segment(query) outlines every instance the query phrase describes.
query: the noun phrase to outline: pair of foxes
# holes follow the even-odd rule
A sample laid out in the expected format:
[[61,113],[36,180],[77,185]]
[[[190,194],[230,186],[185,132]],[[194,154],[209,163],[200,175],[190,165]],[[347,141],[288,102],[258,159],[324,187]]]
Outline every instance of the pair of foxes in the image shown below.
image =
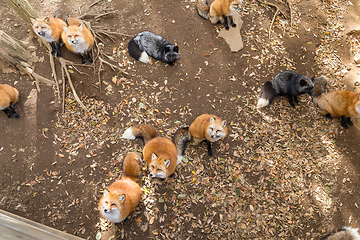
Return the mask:
[[360,94],[352,91],[345,90],[341,90],[325,93],[328,78],[324,76],[310,78],[299,74],[293,71],[287,70],[276,75],[273,80],[267,82],[263,85],[260,98],[257,104],[257,108],[261,108],[270,104],[277,95],[283,96],[287,95],[289,103],[292,107],[295,107],[294,101],[299,104],[297,96],[307,93],[311,95],[314,103],[319,107],[321,115],[324,115],[330,119],[333,117],[341,117],[341,124],[343,128],[347,129],[349,125],[354,125],[350,119],[352,117],[360,117]]
[[[170,176],[174,173],[176,167],[182,160],[187,143],[192,140],[196,145],[203,141],[207,142],[208,155],[212,155],[211,143],[224,138],[227,134],[227,130],[226,121],[216,116],[207,114],[203,114],[195,119],[190,126],[181,127],[176,131],[172,142],[170,139],[160,136],[159,132],[152,126],[145,124],[136,125],[127,129],[121,138],[132,140],[136,138],[142,138],[145,144],[143,151],[143,157],[147,164],[150,176],[164,179]],[[140,201],[141,193],[139,184],[141,176],[141,167],[140,158],[137,153],[129,153],[124,160],[122,178],[112,183],[108,189],[103,191],[105,192],[99,202],[99,209],[101,216],[113,222],[117,223],[123,221],[136,207]]]
[[67,13],[61,10],[56,10],[53,18],[46,17],[42,18],[32,18],[31,21],[33,25],[33,29],[36,34],[44,40],[50,43],[52,50],[52,55],[57,54],[57,57],[61,57],[60,48],[61,44],[64,43],[68,50],[74,53],[81,55],[83,64],[87,63],[84,57],[86,55],[90,63],[93,63],[93,60],[90,55],[91,49],[94,43],[94,38],[90,30],[86,27],[82,21],[74,17],[68,17]]

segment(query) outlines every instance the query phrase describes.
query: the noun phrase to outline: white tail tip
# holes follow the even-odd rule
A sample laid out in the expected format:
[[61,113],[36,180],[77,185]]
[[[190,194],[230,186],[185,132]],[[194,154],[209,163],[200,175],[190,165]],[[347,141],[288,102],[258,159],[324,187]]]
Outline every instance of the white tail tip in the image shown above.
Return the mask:
[[143,51],[139,59],[140,62],[146,63],[150,63],[150,60],[148,54],[144,51]]
[[345,227],[343,228],[350,232],[353,237],[354,240],[359,240],[360,238],[360,234],[359,236],[358,231],[357,227],[356,229],[349,227]]
[[269,100],[262,98],[261,97],[258,101],[257,106],[257,108],[262,108],[268,105],[269,105]]
[[134,140],[136,138],[133,133],[132,128],[131,126],[129,129],[128,127],[127,131],[126,129],[121,138],[132,140]]
[[181,163],[183,158],[183,156],[182,155],[178,155],[177,158],[177,165]]

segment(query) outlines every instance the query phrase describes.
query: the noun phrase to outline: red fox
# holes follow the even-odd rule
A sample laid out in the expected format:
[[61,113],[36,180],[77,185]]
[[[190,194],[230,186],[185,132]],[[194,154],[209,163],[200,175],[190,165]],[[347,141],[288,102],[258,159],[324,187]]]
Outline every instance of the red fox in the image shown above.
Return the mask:
[[15,112],[14,107],[15,109],[15,105],[19,100],[19,93],[17,89],[9,85],[5,84],[0,84],[0,110],[4,111],[7,114],[8,118],[12,118],[13,115],[16,118],[20,118],[20,116]]
[[225,24],[225,30],[229,30],[228,22],[227,17],[229,17],[231,26],[236,28],[236,24],[233,21],[233,20],[232,16],[240,9],[240,5],[241,1],[239,0],[216,0],[211,3],[209,13],[209,18],[212,23],[215,24],[219,21]]
[[359,93],[354,92],[346,90],[341,90],[325,93],[325,89],[328,79],[328,78],[324,76],[320,76],[315,79],[314,87],[312,95],[313,101],[320,109],[320,114],[324,115],[330,119],[333,117],[341,117],[341,124],[343,128],[347,129],[349,127],[346,125],[354,125],[350,119],[352,117],[360,117],[360,104]]
[[[145,124],[140,124],[129,128],[125,131],[122,137],[123,138],[132,140],[136,138],[143,138],[145,145],[143,149],[143,157],[147,164],[149,172],[151,177],[155,177],[159,178],[164,179],[168,177],[174,173],[176,166],[182,161],[182,156],[178,157],[178,153],[177,148],[171,140],[164,137],[160,137],[160,135],[156,129],[152,126]],[[180,153],[183,152],[181,148]]]
[[129,152],[126,157],[123,164],[123,169],[122,178],[118,180],[111,184],[108,188],[104,190],[104,193],[101,199],[100,199],[98,208],[101,216],[107,219],[112,222],[117,223],[122,221],[127,218],[132,211],[134,211],[140,200],[141,196],[141,189],[138,183],[140,182],[141,174],[140,158],[138,154],[134,152]]
[[[181,146],[181,150],[184,151],[186,147],[187,142],[192,140],[194,144],[198,144],[204,141],[207,143],[208,156],[212,156],[211,143],[223,139],[227,135],[227,131],[226,120],[223,120],[214,115],[204,114],[199,116],[191,123],[190,127],[186,126],[178,129],[174,136],[174,142],[179,144],[176,146]],[[182,152],[182,156],[185,154]],[[180,151],[180,149],[177,150]]]
[[67,22],[68,26],[63,26],[63,31],[61,36],[62,40],[65,44],[68,50],[74,53],[80,54],[82,58],[82,63],[85,65],[86,61],[84,57],[86,55],[90,63],[93,63],[93,60],[90,55],[91,49],[94,43],[94,38],[92,34],[88,28],[83,24],[81,20],[73,17],[68,17]]
[[53,18],[46,17],[42,18],[31,18],[31,21],[33,25],[33,29],[36,34],[44,40],[50,43],[52,50],[51,52],[54,56],[56,51],[57,57],[61,57],[60,49],[59,48],[61,35],[63,31],[63,27],[67,25],[66,24],[63,20],[58,18]]

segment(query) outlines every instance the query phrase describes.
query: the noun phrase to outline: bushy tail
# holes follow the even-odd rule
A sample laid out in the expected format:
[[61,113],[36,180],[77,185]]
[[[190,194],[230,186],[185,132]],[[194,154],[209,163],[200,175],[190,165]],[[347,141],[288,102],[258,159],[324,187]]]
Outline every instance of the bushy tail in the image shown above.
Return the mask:
[[125,131],[122,136],[121,138],[132,140],[133,140],[136,138],[142,138],[145,144],[152,139],[160,136],[159,132],[153,126],[146,124],[140,124],[131,127],[126,130]]
[[325,89],[327,85],[328,79],[326,76],[320,76],[316,78],[315,77],[314,83],[314,87],[312,91],[312,99],[314,103],[317,103],[318,97],[324,93],[325,93]]
[[177,149],[177,156],[178,154],[177,160],[177,164],[179,164],[182,160],[183,156],[185,155],[185,151],[187,143],[191,140],[191,136],[189,130],[189,126],[185,126],[180,128],[176,131],[172,140],[174,143]]
[[270,104],[273,100],[277,94],[271,82],[272,81],[267,81],[263,86],[262,88],[261,95],[259,99],[257,104],[257,108],[262,108]]
[[344,227],[340,229],[335,233],[330,234],[321,239],[322,240],[360,240],[360,236],[358,233],[358,229],[356,229],[349,227]]
[[133,181],[139,184],[141,181],[141,159],[138,153],[134,152],[129,152],[125,158],[123,164],[123,165],[122,179],[128,179]]
[[199,15],[200,16],[205,19],[209,19],[209,14],[211,2],[213,2],[213,0],[197,0],[196,3],[196,8]]
[[128,51],[131,56],[137,60],[144,63],[149,63],[150,61],[150,59],[147,53],[139,48],[138,44],[135,41],[133,37],[129,42],[128,45]]

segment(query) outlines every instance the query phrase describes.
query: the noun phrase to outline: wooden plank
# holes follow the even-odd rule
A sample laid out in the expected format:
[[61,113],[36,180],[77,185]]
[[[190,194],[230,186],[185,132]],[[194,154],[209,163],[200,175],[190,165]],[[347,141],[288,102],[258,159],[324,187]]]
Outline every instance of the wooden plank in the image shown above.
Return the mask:
[[36,222],[30,220],[7,212],[0,209],[0,239],[5,240],[15,240],[19,239],[24,240],[45,240],[43,239],[50,240],[84,240],[84,239],[58,230]]

